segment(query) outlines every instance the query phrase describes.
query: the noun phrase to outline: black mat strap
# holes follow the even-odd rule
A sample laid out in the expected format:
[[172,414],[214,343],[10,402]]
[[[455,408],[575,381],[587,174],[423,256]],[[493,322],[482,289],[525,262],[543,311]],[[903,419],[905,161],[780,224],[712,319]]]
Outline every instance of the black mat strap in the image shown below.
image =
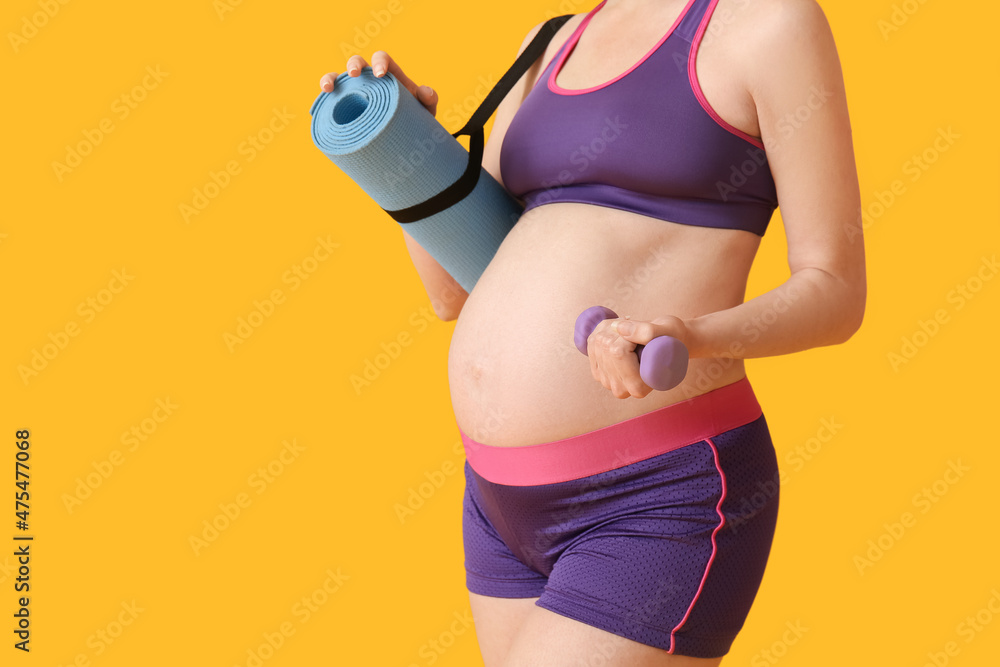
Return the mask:
[[569,14],[552,18],[545,23],[525,49],[486,97],[463,127],[451,135],[456,138],[464,134],[470,137],[469,152],[469,161],[464,173],[451,185],[423,202],[403,209],[393,210],[383,209],[398,222],[405,223],[421,220],[444,210],[465,198],[475,189],[481,172],[484,147],[484,125],[513,86],[542,54],[556,32],[573,15]]

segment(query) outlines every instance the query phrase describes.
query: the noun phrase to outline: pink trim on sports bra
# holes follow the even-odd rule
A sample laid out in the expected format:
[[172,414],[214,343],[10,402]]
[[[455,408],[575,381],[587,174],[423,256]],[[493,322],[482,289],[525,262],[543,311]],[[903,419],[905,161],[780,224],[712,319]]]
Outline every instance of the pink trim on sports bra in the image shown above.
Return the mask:
[[693,91],[702,108],[723,128],[759,148],[764,150],[764,145],[761,140],[752,136],[733,126],[720,117],[708,102],[700,86],[696,72],[696,60],[699,47],[712,15],[719,0],[712,0],[692,41],[688,59],[688,77]]
[[680,24],[696,0],[689,0],[667,32],[642,58],[623,73],[604,83],[584,89],[569,89],[559,86],[556,82],[558,75],[567,59],[574,49],[584,30],[598,10],[604,6],[607,0],[602,0],[583,20],[568,40],[558,60],[552,69],[548,78],[548,87],[553,93],[568,95],[576,95],[588,93],[608,86],[623,78],[647,60],[673,33]]

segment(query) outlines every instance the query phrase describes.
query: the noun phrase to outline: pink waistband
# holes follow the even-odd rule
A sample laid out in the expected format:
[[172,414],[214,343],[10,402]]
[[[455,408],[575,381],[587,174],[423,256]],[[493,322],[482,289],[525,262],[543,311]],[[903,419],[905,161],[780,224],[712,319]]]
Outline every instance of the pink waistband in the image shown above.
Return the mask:
[[515,486],[528,486],[569,481],[611,470],[698,442],[754,421],[761,416],[762,410],[747,378],[745,378],[707,393],[589,432],[550,442],[524,446],[493,446],[476,442],[460,430],[467,461],[478,474],[490,482]]

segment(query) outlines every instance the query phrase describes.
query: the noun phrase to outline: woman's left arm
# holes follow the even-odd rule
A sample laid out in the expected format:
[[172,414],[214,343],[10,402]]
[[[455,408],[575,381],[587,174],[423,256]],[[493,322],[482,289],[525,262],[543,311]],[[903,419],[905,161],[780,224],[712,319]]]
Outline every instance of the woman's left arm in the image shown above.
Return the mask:
[[642,344],[659,335],[673,335],[685,341],[691,357],[723,357],[748,358],[778,355],[845,342],[859,329],[864,315],[867,288],[860,197],[843,76],[832,33],[822,9],[812,0],[760,3],[764,16],[755,17],[752,43],[743,45],[754,50],[744,61],[753,68],[746,74],[757,111],[762,138],[775,182],[787,239],[790,276],[785,283],[736,307],[682,321],[668,317],[646,323],[636,321],[633,335],[620,334],[631,342]]

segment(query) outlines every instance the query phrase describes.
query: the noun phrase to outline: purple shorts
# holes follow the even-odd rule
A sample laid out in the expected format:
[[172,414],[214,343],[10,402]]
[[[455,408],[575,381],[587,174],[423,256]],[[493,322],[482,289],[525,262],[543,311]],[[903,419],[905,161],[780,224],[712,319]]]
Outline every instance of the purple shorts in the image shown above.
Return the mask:
[[708,658],[725,655],[744,623],[762,580],[776,524],[779,497],[778,466],[767,424],[746,378],[714,391],[591,432],[557,441],[521,447],[497,447],[475,442],[462,432],[466,450],[463,534],[468,590],[482,595],[506,598],[538,598],[536,605],[615,634],[680,655]]

